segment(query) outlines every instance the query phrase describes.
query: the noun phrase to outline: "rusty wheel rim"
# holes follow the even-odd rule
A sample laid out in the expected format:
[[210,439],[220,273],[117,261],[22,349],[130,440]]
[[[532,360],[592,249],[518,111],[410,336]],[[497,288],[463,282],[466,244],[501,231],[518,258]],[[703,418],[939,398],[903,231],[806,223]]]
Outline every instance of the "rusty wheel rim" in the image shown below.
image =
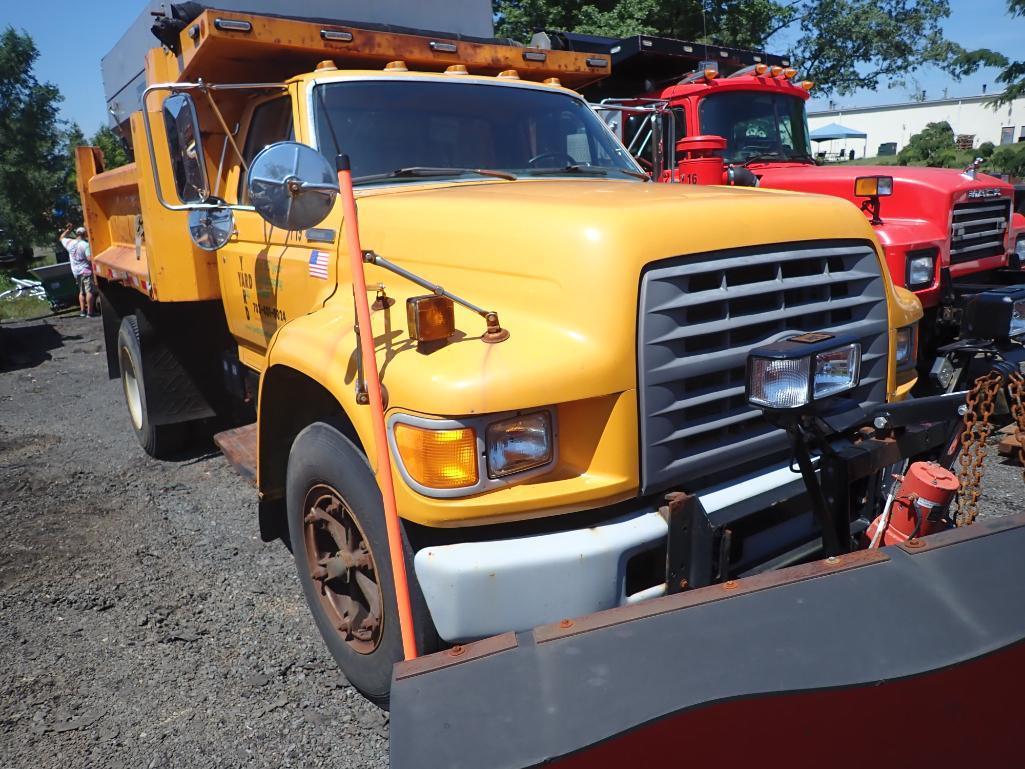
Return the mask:
[[304,538],[307,564],[322,606],[330,623],[341,639],[357,653],[370,654],[379,646],[383,631],[383,598],[373,554],[359,522],[336,490],[325,484],[317,484],[308,491],[305,499]]

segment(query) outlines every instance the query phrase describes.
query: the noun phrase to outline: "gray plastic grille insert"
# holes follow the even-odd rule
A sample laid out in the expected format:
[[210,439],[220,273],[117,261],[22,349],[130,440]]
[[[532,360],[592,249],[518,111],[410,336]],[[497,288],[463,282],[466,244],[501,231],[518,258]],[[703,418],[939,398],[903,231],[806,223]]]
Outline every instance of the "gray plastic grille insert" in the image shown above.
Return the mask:
[[782,431],[770,427],[745,398],[746,355],[754,348],[800,332],[824,331],[859,339],[863,350],[861,384],[847,396],[866,404],[885,400],[888,345],[888,322],[883,279],[873,247],[863,241],[816,241],[682,256],[655,263],[641,277],[638,328],[638,374],[640,413],[642,493],[675,486],[697,491],[702,478],[784,450],[788,444]]

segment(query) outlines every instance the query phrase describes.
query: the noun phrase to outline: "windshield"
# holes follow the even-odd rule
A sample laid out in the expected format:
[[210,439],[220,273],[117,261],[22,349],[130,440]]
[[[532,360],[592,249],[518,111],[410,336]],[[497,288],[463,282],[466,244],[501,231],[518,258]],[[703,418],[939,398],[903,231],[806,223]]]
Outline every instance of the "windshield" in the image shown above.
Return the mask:
[[636,164],[584,101],[554,90],[460,82],[359,80],[318,85],[313,99],[318,147],[332,163],[336,154],[344,152],[350,156],[354,181],[399,183],[422,182],[425,176],[462,176],[461,172],[483,169],[529,176],[589,174],[626,179],[638,174]]
[[728,143],[723,157],[727,162],[742,163],[755,159],[796,159],[811,160],[804,103],[799,97],[752,91],[735,91],[708,95],[701,100],[699,110],[701,134],[722,136]]

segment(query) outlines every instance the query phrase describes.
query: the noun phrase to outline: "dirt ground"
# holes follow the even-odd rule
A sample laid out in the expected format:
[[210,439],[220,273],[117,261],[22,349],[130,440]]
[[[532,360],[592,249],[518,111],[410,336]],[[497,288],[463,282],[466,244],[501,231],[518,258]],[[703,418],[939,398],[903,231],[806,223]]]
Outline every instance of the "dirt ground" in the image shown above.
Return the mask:
[[[289,552],[280,543],[264,544],[258,538],[254,493],[212,448],[170,463],[146,458],[131,433],[118,382],[106,379],[100,321],[74,317],[0,328],[0,463],[0,767],[124,767],[132,769],[209,766],[286,767],[386,767],[388,717],[362,700],[336,669],[307,614]],[[1020,469],[991,458],[981,507],[990,515],[1020,512],[1025,498]]]
[[132,436],[118,381],[107,380],[100,320],[74,317],[0,329],[0,431],[0,750],[0,767],[100,767],[142,769],[164,767],[387,767],[387,716],[357,695],[336,668],[309,617],[287,548],[259,541],[254,492],[213,449],[170,463],[146,458]]

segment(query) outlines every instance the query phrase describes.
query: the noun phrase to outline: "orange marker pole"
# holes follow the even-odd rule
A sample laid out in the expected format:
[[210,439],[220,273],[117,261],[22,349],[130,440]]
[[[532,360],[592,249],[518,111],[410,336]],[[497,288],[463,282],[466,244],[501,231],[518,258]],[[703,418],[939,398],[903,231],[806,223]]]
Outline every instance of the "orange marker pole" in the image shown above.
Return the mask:
[[376,361],[375,347],[366,282],[349,158],[344,154],[337,157],[336,163],[340,193],[343,205],[344,223],[349,254],[357,318],[361,335],[360,345],[365,379],[371,411],[377,460],[377,476],[382,494],[390,557],[394,581],[404,659],[409,660],[417,657],[408,580],[400,524],[395,496],[391,459],[387,440],[383,398],[379,372]]

